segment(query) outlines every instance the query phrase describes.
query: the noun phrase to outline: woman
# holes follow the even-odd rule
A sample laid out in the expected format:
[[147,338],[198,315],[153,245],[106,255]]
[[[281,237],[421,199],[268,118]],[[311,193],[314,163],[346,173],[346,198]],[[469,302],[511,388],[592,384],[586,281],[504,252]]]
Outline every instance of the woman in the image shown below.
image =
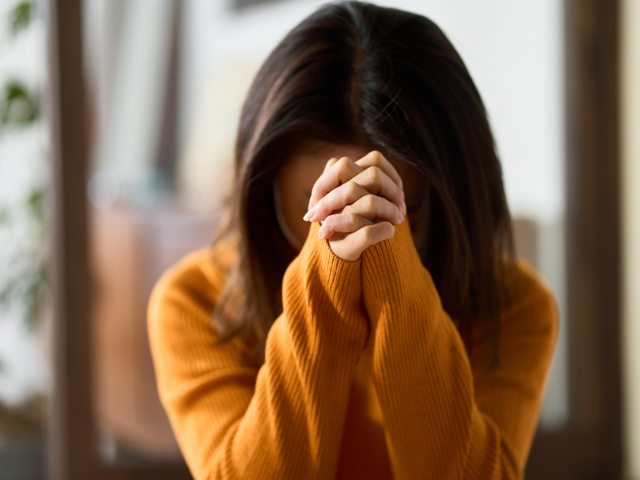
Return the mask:
[[511,256],[511,231],[500,166],[482,101],[460,57],[440,29],[428,19],[408,12],[356,2],[324,5],[290,32],[265,62],[253,83],[243,108],[236,146],[235,192],[228,222],[212,248],[193,253],[164,275],[154,290],[149,307],[149,330],[160,395],[188,464],[196,479],[396,478],[465,479],[521,478],[534,434],[558,330],[557,311],[553,295],[526,263]]

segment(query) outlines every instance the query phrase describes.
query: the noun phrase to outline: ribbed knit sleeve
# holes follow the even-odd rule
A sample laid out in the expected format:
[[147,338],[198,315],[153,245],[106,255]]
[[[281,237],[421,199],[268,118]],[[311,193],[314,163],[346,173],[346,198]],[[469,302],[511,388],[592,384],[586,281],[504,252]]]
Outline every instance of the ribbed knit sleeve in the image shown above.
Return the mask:
[[439,296],[428,270],[423,267],[413,243],[407,221],[397,227],[394,238],[367,249],[363,255],[363,296],[367,312],[375,329],[373,364],[374,383],[382,411],[390,459],[396,480],[422,478],[447,479],[521,479],[537,424],[548,372],[558,333],[557,309],[552,294],[523,262],[518,267],[520,287],[518,301],[501,313],[502,337],[499,368],[491,370],[479,360],[492,342],[490,336],[481,341],[468,353],[454,323],[443,309]]
[[286,271],[283,282],[283,312],[270,329],[266,344],[265,364],[258,369],[244,365],[232,343],[217,346],[211,326],[211,313],[223,280],[202,270],[202,252],[187,259],[164,276],[154,290],[149,307],[148,322],[150,341],[160,396],[186,460],[196,480],[215,479],[327,479],[335,476],[349,392],[356,365],[367,341],[369,328],[362,302],[361,261],[346,262],[333,255],[326,241],[317,239],[319,224],[314,224],[302,250]]

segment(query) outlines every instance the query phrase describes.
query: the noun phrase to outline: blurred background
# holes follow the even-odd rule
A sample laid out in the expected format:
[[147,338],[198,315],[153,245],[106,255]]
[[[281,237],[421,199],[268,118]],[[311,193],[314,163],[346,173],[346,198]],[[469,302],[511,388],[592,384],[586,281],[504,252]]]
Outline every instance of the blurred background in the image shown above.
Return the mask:
[[[158,397],[146,335],[146,305],[151,288],[163,271],[187,253],[212,242],[222,202],[229,192],[236,129],[243,98],[262,61],[290,29],[324,2],[309,0],[0,0],[0,480],[125,478],[190,479]],[[561,331],[539,427],[527,469],[527,479],[640,479],[640,292],[640,193],[640,0],[390,0],[375,3],[410,10],[430,17],[444,30],[465,61],[487,106],[502,163],[519,253],[531,261],[554,290],[561,312]]]

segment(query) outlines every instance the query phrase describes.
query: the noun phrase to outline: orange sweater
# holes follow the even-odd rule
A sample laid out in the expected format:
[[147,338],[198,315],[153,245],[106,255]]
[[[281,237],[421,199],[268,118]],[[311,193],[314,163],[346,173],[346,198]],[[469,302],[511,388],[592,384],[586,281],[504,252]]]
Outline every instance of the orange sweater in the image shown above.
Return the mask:
[[304,248],[287,269],[283,282],[283,312],[268,333],[265,364],[259,369],[246,365],[233,342],[217,347],[211,325],[212,311],[225,279],[223,273],[215,268],[210,255],[230,255],[234,252],[203,250],[190,255],[164,275],[155,288],[150,302],[148,325],[160,396],[194,479],[389,479],[520,479],[537,425],[546,380],[558,333],[557,309],[551,292],[522,260],[519,264],[520,294],[518,303],[504,308],[501,317],[503,327],[500,368],[487,370],[483,353],[493,340],[476,332],[474,345],[467,353],[455,324],[443,309],[429,272],[421,264],[406,221],[397,227],[394,238],[368,248],[357,262],[346,262],[333,255],[327,242],[317,237],[319,223],[313,224]]

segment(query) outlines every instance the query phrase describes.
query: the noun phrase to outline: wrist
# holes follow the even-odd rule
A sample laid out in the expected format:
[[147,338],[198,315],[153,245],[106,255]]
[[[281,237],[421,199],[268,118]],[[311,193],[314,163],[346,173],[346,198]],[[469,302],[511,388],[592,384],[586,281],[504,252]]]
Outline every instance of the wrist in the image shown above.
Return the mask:
[[413,240],[408,221],[406,220],[397,226],[395,236],[391,239],[372,246],[363,252],[362,262],[363,299],[368,314],[371,319],[377,318],[384,311],[400,315],[420,315],[424,312],[425,302],[430,305],[440,300],[428,270],[422,264]]
[[[284,294],[286,284],[294,286],[302,281],[308,301],[316,304],[320,301],[330,304],[332,309],[341,316],[351,318],[357,313],[361,313],[362,299],[362,275],[361,268],[362,260],[350,261],[344,260],[333,253],[327,240],[318,239],[319,223],[312,223],[306,240],[298,256],[286,271],[283,289]],[[297,270],[299,275],[291,276]]]

